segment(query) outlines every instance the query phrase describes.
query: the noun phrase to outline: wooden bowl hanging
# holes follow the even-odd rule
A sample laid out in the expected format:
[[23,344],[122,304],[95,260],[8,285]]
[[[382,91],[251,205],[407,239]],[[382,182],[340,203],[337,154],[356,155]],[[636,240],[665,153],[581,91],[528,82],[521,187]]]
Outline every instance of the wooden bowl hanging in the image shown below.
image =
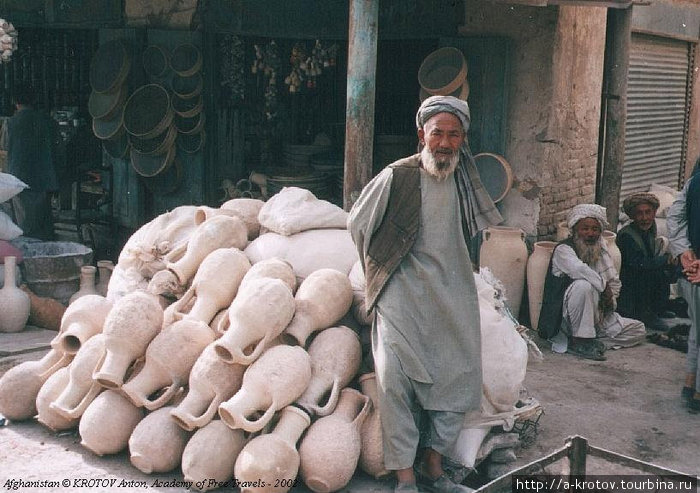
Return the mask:
[[183,151],[190,154],[194,154],[204,148],[205,143],[206,139],[206,132],[203,130],[198,133],[190,134],[179,134],[177,140],[177,146]]
[[168,71],[169,67],[168,54],[163,48],[157,45],[148,45],[142,55],[142,62],[144,70],[149,78],[156,79],[164,77]]
[[172,107],[174,112],[179,116],[188,118],[196,115],[201,112],[203,105],[203,100],[201,94],[195,98],[184,99],[177,96],[173,96],[172,101]]
[[135,171],[140,175],[146,177],[153,177],[165,171],[172,163],[176,153],[176,146],[173,145],[169,148],[167,153],[162,155],[149,155],[140,153],[132,147],[130,151],[131,164]]
[[480,176],[482,183],[492,199],[496,203],[500,202],[506,195],[512,186],[513,179],[511,167],[505,158],[497,154],[489,153],[481,153],[474,156],[475,164]]
[[143,139],[129,134],[129,141],[132,147],[138,152],[145,155],[161,155],[167,152],[173,144],[177,136],[177,128],[172,124],[162,134],[150,139]]
[[139,87],[127,100],[124,110],[124,127],[129,134],[144,139],[151,139],[163,133],[171,124],[173,117],[173,111],[170,102],[170,96],[168,92],[161,84],[149,84]]
[[201,51],[194,45],[190,43],[178,45],[173,51],[170,58],[170,65],[174,72],[181,76],[185,77],[193,75],[201,69],[202,63],[202,58]]
[[203,130],[206,119],[203,111],[190,118],[182,117],[180,115],[176,115],[174,121],[178,131],[182,134],[193,134],[199,132]]
[[104,119],[109,119],[115,116],[119,108],[123,106],[126,99],[127,89],[123,84],[112,93],[99,93],[93,90],[90,94],[88,102],[88,111],[93,118]]
[[89,74],[89,81],[92,88],[95,92],[102,93],[111,93],[116,91],[124,82],[128,74],[130,67],[130,60],[125,46],[121,40],[112,40],[100,46],[95,53],[91,62]]
[[180,98],[186,99],[195,97],[201,94],[203,86],[203,79],[200,72],[188,77],[183,77],[177,74],[174,75],[171,82],[173,93]]
[[120,132],[124,132],[123,120],[124,110],[124,106],[118,106],[119,110],[112,118],[106,119],[94,118],[92,125],[94,135],[100,139],[114,139],[119,136]]

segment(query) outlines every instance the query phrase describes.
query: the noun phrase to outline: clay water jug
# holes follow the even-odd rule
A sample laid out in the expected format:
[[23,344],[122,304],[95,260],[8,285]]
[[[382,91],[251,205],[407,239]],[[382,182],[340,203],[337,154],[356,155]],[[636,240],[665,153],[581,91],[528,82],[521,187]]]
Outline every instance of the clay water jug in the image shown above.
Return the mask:
[[95,285],[97,269],[91,265],[86,265],[81,267],[80,274],[80,281],[79,290],[72,295],[69,300],[69,306],[80,297],[90,294],[95,295],[99,295]]
[[[286,284],[279,279],[261,278],[246,283],[241,289],[221,321],[218,331],[224,333],[215,344],[217,355],[227,362],[249,365],[257,359],[271,340],[279,336],[292,319],[295,308],[294,297]],[[220,325],[229,326],[224,330]]]
[[369,398],[351,387],[342,390],[337,407],[331,415],[320,418],[310,426],[299,447],[301,476],[305,484],[315,493],[329,493],[343,488],[350,480],[357,466],[361,448],[360,428],[369,410]]
[[611,256],[616,270],[619,274],[621,266],[622,260],[621,252],[619,248],[616,243],[616,233],[612,231],[606,230],[601,233],[608,251]]
[[362,393],[369,398],[371,403],[369,411],[360,429],[361,443],[361,450],[359,460],[359,467],[365,472],[373,477],[378,478],[388,475],[389,473],[384,466],[383,441],[380,414],[378,403],[377,386],[375,373],[370,373],[362,375],[358,379]]
[[327,416],[335,409],[341,390],[346,387],[355,376],[360,366],[362,355],[360,339],[352,329],[343,326],[329,328],[322,331],[314,338],[308,349],[308,353],[311,359],[312,374],[309,386],[296,403],[312,416]]
[[324,268],[312,272],[300,285],[295,295],[295,301],[296,309],[292,320],[285,330],[283,336],[285,342],[305,347],[307,338],[315,331],[329,327],[334,324],[347,313],[351,306],[353,298],[352,286],[347,275],[334,269]]
[[529,307],[531,328],[537,331],[539,316],[541,310],[545,279],[553,251],[558,242],[552,241],[539,241],[534,244],[533,251],[528,260],[527,265],[527,280]]
[[259,213],[265,202],[259,199],[247,198],[235,198],[223,203],[219,209],[223,209],[233,211],[237,216],[243,220],[247,228],[248,234],[248,239],[251,241],[258,237],[260,230],[260,224],[258,220]]
[[50,405],[66,387],[69,380],[69,367],[63,367],[58,370],[48,378],[38,393],[36,398],[37,420],[42,424],[54,432],[71,429],[78,426],[79,418],[68,418],[55,411]]
[[292,293],[295,293],[297,288],[297,280],[292,267],[289,262],[278,257],[272,257],[267,259],[256,262],[246,274],[241,283],[241,290],[247,282],[262,278],[273,278],[282,280],[290,289]]
[[188,391],[182,402],[172,410],[171,415],[177,424],[187,431],[192,431],[208,424],[216,415],[219,405],[230,398],[240,389],[246,366],[238,364],[231,364],[218,357],[215,350],[215,343],[211,343],[204,350],[195,363],[190,373]]
[[[230,399],[219,406],[219,414],[224,422],[232,428],[241,428],[249,432],[259,431],[271,420],[275,412],[292,403],[301,395],[308,386],[311,376],[311,366],[309,354],[303,348],[283,345],[278,345],[268,349],[253,363],[245,371],[241,388]],[[254,418],[259,412],[263,415]]]
[[244,224],[239,218],[225,215],[218,215],[201,223],[192,234],[188,242],[184,256],[175,262],[169,262],[166,267],[177,276],[180,285],[186,285],[194,275],[199,266],[206,256],[218,248],[236,248],[242,251],[247,244],[247,230]]
[[108,288],[110,279],[115,266],[113,262],[109,260],[98,260],[97,263],[98,277],[98,281],[96,285],[96,289],[98,293],[102,296],[107,296]]
[[64,389],[53,401],[50,405],[51,409],[68,419],[75,419],[80,417],[88,406],[104,388],[92,379],[92,375],[104,352],[104,338],[103,334],[97,334],[88,340],[80,349],[68,367],[68,382]]
[[88,406],[80,419],[79,428],[79,433],[81,437],[81,445],[99,456],[114,454],[118,453],[126,448],[130,437],[137,424],[144,418],[144,410],[137,407],[117,390],[108,389],[98,395]]
[[488,267],[497,279],[501,281],[505,289],[506,304],[515,318],[518,318],[525,281],[526,267],[528,256],[527,246],[524,240],[525,236],[524,232],[519,228],[500,226],[491,226],[483,231],[483,240],[480,252],[480,267]]
[[567,221],[563,220],[557,224],[556,234],[555,238],[557,242],[564,240],[568,238],[570,234]]
[[66,306],[54,299],[49,297],[38,296],[30,290],[27,286],[23,284],[19,287],[29,296],[30,302],[30,312],[27,324],[55,331],[60,330],[61,321],[62,317],[66,310]]
[[214,217],[218,215],[237,216],[235,212],[225,209],[209,207],[210,206],[198,206],[194,212],[194,221],[195,225],[199,225],[205,221]]
[[19,421],[31,418],[36,414],[36,398],[41,388],[48,378],[59,369],[68,365],[72,359],[72,355],[67,355],[56,349],[51,349],[44,357],[36,361],[26,361],[9,369],[0,379],[0,414],[13,421]]
[[176,468],[180,465],[184,449],[191,434],[181,428],[170,418],[171,406],[165,406],[147,415],[134,429],[128,442],[131,464],[146,474],[168,472]]
[[113,306],[112,302],[97,294],[89,294],[78,299],[67,307],[61,321],[61,332],[51,344],[57,344],[62,351],[68,354],[76,354],[85,342],[95,335],[102,332],[105,321]]
[[[158,409],[168,403],[187,383],[191,369],[206,346],[214,341],[214,334],[207,324],[201,321],[192,319],[183,319],[165,328],[151,341],[146,350],[144,367],[130,380],[120,387],[122,391],[136,406],[143,406],[150,410]],[[148,397],[164,388],[168,388],[153,401]]]
[[295,485],[300,462],[297,444],[302,434],[310,424],[310,417],[302,410],[293,406],[287,406],[280,413],[279,421],[270,433],[260,435],[254,438],[241,450],[235,463],[235,476],[239,481],[253,484],[256,479],[261,479],[265,486],[253,487],[241,487],[241,493],[284,493],[288,491]]
[[242,430],[232,430],[220,420],[213,420],[203,427],[196,431],[187,443],[183,452],[181,466],[185,481],[193,482],[193,487],[201,491],[218,488],[234,476],[234,466],[236,459],[248,440]]
[[126,372],[133,362],[145,353],[147,347],[151,341],[160,331],[163,318],[163,311],[157,297],[142,291],[135,291],[124,296],[115,302],[104,323],[103,332],[105,336],[105,353],[92,377],[104,387],[115,388],[122,386]]
[[[207,255],[200,265],[190,287],[181,298],[166,308],[164,315],[164,326],[183,318],[200,320],[207,324],[211,322],[217,312],[230,306],[238,290],[242,279],[251,266],[246,256],[239,250],[235,248],[220,248]],[[193,301],[192,307],[186,312],[184,308]]]
[[30,309],[30,300],[28,295],[23,291],[17,287],[15,278],[16,260],[16,256],[6,256],[4,259],[5,272],[4,277],[4,284],[0,291],[0,332],[5,333],[15,333],[23,330],[29,317]]

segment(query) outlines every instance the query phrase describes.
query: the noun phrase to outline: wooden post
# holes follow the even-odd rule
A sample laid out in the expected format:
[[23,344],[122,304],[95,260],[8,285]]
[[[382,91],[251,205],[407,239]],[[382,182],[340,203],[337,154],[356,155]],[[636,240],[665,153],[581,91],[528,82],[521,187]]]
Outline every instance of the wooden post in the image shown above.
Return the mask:
[[610,224],[609,229],[615,231],[618,223],[622,171],[624,162],[625,139],[627,110],[627,83],[631,38],[631,27],[632,7],[624,9],[618,9],[612,8],[608,10],[608,43],[610,48],[606,62],[606,80],[607,84],[604,89],[607,102],[607,108],[605,122],[605,137],[603,161],[601,173],[599,180],[600,185],[597,196],[597,202],[607,208],[607,217]]
[[586,464],[588,444],[587,440],[580,436],[574,436],[569,439],[571,445],[569,450],[570,472],[570,476],[575,477],[575,476],[582,477],[586,476]]
[[373,145],[375,106],[375,95],[378,25],[378,12],[379,0],[350,0],[346,113],[346,136],[345,140],[343,198],[344,209],[349,210],[363,188],[371,180],[373,157]]

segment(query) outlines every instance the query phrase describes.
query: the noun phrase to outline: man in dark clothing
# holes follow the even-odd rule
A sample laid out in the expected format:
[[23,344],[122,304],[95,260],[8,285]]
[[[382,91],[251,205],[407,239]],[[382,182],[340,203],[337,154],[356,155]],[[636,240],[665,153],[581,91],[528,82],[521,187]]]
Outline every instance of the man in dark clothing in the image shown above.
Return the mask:
[[619,231],[616,240],[622,256],[622,264],[620,274],[622,286],[618,302],[618,312],[624,316],[641,320],[650,328],[658,324],[658,317],[664,314],[668,307],[670,288],[675,268],[671,263],[671,255],[666,250],[666,244],[657,237],[655,219],[656,212],[659,206],[659,199],[651,193],[641,192],[627,197],[622,204],[625,212],[633,221]]
[[49,116],[34,108],[34,95],[31,90],[24,90],[16,93],[14,97],[16,112],[6,123],[0,143],[0,148],[8,151],[6,171],[30,186],[12,199],[12,206],[15,221],[23,231],[24,236],[47,240],[54,239],[53,224],[51,210],[51,193],[59,188],[54,163],[54,151],[56,139],[53,123]]

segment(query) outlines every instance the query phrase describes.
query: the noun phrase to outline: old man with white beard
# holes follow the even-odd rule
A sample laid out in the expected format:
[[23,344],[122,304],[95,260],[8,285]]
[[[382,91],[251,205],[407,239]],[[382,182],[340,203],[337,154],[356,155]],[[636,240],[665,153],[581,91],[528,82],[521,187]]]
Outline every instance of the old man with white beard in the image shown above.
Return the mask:
[[611,256],[602,238],[602,233],[607,224],[605,207],[594,204],[581,204],[572,208],[567,219],[570,236],[557,245],[552,255],[545,282],[542,307],[538,324],[538,330],[541,336],[552,341],[552,349],[557,352],[569,352],[588,359],[605,360],[604,351],[611,347],[627,347],[638,344],[645,338],[645,328],[642,322],[620,316],[615,310],[621,284]]
[[442,457],[450,452],[461,429],[466,411],[479,410],[482,390],[480,324],[478,301],[469,249],[472,238],[488,225],[501,223],[502,219],[479,179],[466,139],[470,116],[467,102],[448,96],[433,96],[424,101],[416,115],[421,152],[389,165],[366,186],[350,212],[348,227],[359,252],[366,278],[366,307],[376,309],[372,332],[372,347],[378,386],[378,399],[382,425],[385,467],[396,472],[396,492],[418,492],[414,465],[419,446],[425,451],[416,466],[423,491],[457,493],[470,490],[451,481],[442,470]]

